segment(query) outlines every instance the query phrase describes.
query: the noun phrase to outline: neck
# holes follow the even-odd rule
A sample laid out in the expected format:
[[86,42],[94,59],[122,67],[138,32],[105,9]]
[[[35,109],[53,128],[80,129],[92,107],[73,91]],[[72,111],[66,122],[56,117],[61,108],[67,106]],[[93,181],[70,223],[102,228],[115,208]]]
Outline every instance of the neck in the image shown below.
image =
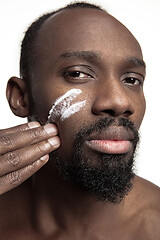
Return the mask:
[[78,228],[83,228],[91,224],[91,223],[97,227],[97,224],[103,225],[101,224],[105,223],[106,225],[108,220],[109,225],[114,222],[117,222],[123,211],[124,205],[124,201],[120,204],[105,203],[98,201],[92,197],[88,194],[82,191],[60,179],[55,169],[48,164],[44,167],[34,176],[34,180],[33,184],[34,188],[34,220],[36,227],[41,231],[50,234],[56,230],[60,230],[72,228],[72,230]]

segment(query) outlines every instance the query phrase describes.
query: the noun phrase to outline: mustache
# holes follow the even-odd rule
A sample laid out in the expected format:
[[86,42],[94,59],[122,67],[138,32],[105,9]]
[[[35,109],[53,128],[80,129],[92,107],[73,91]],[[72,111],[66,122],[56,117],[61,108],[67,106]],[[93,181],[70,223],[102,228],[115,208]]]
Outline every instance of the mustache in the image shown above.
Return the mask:
[[127,131],[131,131],[132,132],[134,137],[133,142],[137,143],[138,141],[139,143],[139,133],[133,122],[128,119],[124,118],[121,118],[117,119],[109,117],[104,117],[106,118],[101,118],[97,121],[90,125],[82,128],[77,135],[77,140],[76,142],[80,141],[81,142],[93,133],[96,132],[96,133],[100,133],[104,130],[111,126],[119,126],[117,127],[123,126]]

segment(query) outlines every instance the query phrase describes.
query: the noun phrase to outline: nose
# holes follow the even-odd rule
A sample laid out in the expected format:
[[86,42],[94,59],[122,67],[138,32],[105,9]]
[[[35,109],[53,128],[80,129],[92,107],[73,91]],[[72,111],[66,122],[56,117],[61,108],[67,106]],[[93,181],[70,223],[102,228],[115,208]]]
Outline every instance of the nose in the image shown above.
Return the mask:
[[105,81],[105,84],[99,83],[100,86],[97,86],[96,90],[95,99],[94,103],[92,107],[92,113],[98,115],[103,115],[107,114],[113,117],[128,117],[132,115],[135,111],[134,100],[133,102],[132,91],[128,87],[124,86],[124,84],[118,80],[113,79],[108,80],[110,81]]

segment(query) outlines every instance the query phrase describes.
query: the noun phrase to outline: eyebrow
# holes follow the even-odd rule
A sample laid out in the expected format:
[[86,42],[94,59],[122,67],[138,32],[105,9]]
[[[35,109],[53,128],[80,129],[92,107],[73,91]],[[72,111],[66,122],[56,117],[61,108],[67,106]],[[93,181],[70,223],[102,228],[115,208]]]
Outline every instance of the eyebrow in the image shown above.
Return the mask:
[[[60,55],[60,58],[80,58],[91,61],[100,61],[101,57],[101,56],[98,52],[92,51],[69,51],[67,52],[66,52]],[[125,62],[134,67],[135,66],[140,67],[144,67],[142,68],[146,69],[146,65],[144,61],[143,60],[133,56],[134,57],[130,56],[132,57],[128,57],[125,61]]]
[[100,56],[97,52],[91,51],[69,51],[67,52],[66,52],[60,55],[61,58],[80,58],[91,61],[97,60],[101,57]]
[[140,59],[136,57],[127,57],[129,58],[125,61],[130,65],[132,66],[143,67],[145,69],[146,69],[146,65],[143,59]]

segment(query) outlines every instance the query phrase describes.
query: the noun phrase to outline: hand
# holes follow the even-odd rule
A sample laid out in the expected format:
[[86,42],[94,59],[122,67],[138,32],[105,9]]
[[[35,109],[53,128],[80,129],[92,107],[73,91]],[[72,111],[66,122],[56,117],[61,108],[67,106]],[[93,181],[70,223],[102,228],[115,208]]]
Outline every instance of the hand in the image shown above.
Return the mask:
[[56,126],[53,124],[49,124],[42,126],[37,122],[29,122],[29,123],[21,125],[11,128],[3,130],[0,130],[0,195],[18,186],[32,175],[37,171],[50,159],[48,154],[52,151],[56,149],[60,146],[60,140],[57,135],[58,131]]

